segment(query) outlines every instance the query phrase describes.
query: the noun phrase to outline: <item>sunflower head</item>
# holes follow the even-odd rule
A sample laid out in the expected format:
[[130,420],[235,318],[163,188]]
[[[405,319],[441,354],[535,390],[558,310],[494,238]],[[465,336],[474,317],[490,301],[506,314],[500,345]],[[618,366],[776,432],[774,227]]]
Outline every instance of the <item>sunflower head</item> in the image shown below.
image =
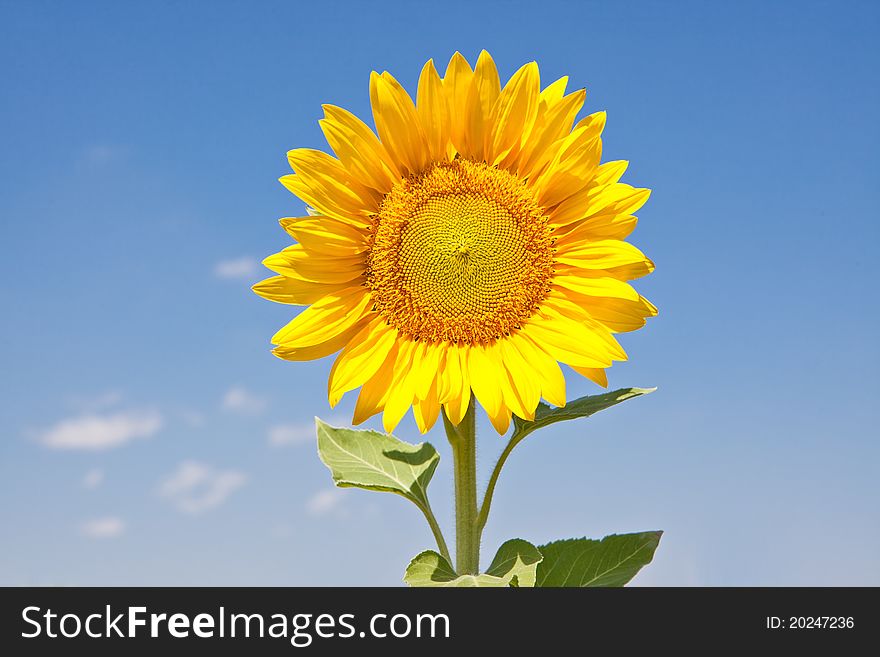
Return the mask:
[[558,407],[565,404],[565,381],[559,363],[606,387],[605,368],[627,356],[613,334],[638,329],[658,311],[627,282],[651,272],[654,264],[625,239],[636,226],[635,213],[650,193],[619,182],[628,164],[622,161],[601,163],[603,111],[575,122],[586,97],[583,89],[566,94],[566,77],[542,88],[535,62],[522,66],[502,88],[492,58],[484,51],[473,68],[456,52],[441,79],[431,60],[422,69],[415,103],[390,73],[371,74],[370,95],[376,132],[346,110],[326,104],[320,124],[335,157],[317,150],[295,149],[287,154],[294,173],[280,181],[313,209],[308,216],[280,220],[295,243],[263,261],[276,275],[253,286],[256,293],[275,302],[308,306],[273,336],[274,355],[287,360],[311,360],[339,352],[329,376],[328,397],[334,406],[345,392],[361,387],[353,418],[356,424],[382,411],[385,430],[392,431],[410,407],[422,433],[432,428],[442,407],[453,425],[461,422],[473,393],[500,434],[508,429],[512,413],[530,421],[541,398]]

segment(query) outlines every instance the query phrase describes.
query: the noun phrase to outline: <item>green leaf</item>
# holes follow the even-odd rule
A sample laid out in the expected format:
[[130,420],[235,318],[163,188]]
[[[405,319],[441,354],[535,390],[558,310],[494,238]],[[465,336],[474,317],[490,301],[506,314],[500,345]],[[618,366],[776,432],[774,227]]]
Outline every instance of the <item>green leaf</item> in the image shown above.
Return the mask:
[[500,547],[487,572],[479,575],[458,575],[448,561],[435,551],[430,550],[420,553],[408,564],[403,580],[412,587],[534,587],[536,578],[536,569],[543,557],[536,547],[521,539],[513,539],[506,542]]
[[486,574],[458,576],[448,561],[435,551],[429,550],[421,553],[414,558],[407,567],[403,580],[412,587],[509,587],[509,582],[502,578]]
[[602,394],[582,397],[568,403],[563,407],[552,407],[542,402],[537,407],[534,421],[523,420],[514,415],[514,430],[512,438],[518,441],[537,429],[542,428],[561,421],[587,417],[627,400],[636,397],[654,392],[657,388],[624,388]]
[[535,587],[536,573],[539,564],[543,558],[541,552],[533,545],[522,539],[511,539],[500,547],[485,574],[508,580],[511,586],[526,587]]
[[458,577],[452,566],[439,554],[431,549],[422,552],[412,559],[405,571],[404,581],[411,586],[433,587],[446,586]]
[[639,533],[607,536],[600,541],[583,538],[562,540],[538,547],[544,557],[538,566],[536,587],[620,587],[630,581],[642,567],[650,563],[662,535],[662,530]]
[[376,432],[333,427],[316,418],[318,450],[320,458],[330,470],[335,484],[340,487],[356,487],[370,490],[396,493],[408,499],[424,510],[428,508],[427,487],[439,461],[439,455],[429,443],[412,444],[401,441],[392,435]]

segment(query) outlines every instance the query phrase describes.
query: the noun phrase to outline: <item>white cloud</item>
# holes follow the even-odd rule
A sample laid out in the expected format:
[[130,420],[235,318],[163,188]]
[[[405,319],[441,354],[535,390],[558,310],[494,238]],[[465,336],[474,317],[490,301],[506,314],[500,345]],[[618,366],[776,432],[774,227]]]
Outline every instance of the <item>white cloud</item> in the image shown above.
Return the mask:
[[88,414],[63,420],[41,434],[37,439],[44,445],[53,449],[84,450],[102,450],[121,446],[135,439],[151,437],[162,427],[163,421],[161,415],[154,411],[123,411],[110,414]]
[[245,474],[235,470],[221,471],[209,465],[193,461],[187,461],[180,464],[174,473],[160,485],[159,494],[169,500],[183,513],[198,514],[220,505],[234,492],[246,482],[247,478]]
[[[272,426],[268,432],[268,444],[272,447],[294,446],[304,444],[313,443],[316,439],[316,431],[314,421],[309,422],[294,423]],[[333,415],[328,418],[321,419],[332,426],[349,427],[350,423],[349,419],[341,415]]]
[[87,472],[83,478],[82,483],[83,487],[89,489],[95,489],[104,481],[104,472],[99,468],[93,468]]
[[264,398],[259,397],[240,386],[236,386],[229,389],[225,394],[222,401],[223,408],[228,411],[245,414],[258,414],[265,410],[267,402]]
[[118,405],[122,401],[123,397],[122,392],[115,390],[111,390],[103,393],[90,396],[76,396],[70,399],[70,405],[77,411],[84,413],[94,413],[107,410]]
[[257,260],[249,256],[245,256],[237,258],[225,260],[215,263],[214,272],[215,277],[225,280],[244,280],[256,278],[258,272],[259,264]]
[[106,538],[114,538],[123,534],[125,529],[125,524],[119,517],[105,517],[91,520],[84,523],[80,526],[80,530],[81,534],[89,538],[101,539]]
[[306,509],[308,513],[314,516],[324,516],[334,511],[339,510],[340,505],[345,495],[344,491],[337,488],[331,488],[319,491],[310,497],[306,502]]
[[314,424],[297,424],[277,425],[270,428],[268,432],[268,442],[271,447],[279,447],[291,445],[299,445],[314,441],[316,438]]

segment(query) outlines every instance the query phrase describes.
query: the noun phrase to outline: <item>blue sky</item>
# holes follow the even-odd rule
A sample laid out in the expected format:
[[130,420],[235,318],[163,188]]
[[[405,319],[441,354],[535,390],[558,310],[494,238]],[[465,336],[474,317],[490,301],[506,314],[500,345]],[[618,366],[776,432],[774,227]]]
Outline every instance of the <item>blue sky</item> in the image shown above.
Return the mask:
[[[502,476],[485,538],[486,563],[497,545],[515,535],[534,541],[654,529],[667,531],[654,562],[635,581],[645,585],[880,585],[880,452],[875,384],[880,363],[877,259],[880,145],[876,3],[598,3],[500,3],[247,3],[0,3],[0,241],[0,305],[0,492],[0,584],[398,585],[407,560],[432,543],[418,512],[396,496],[333,489],[310,436],[311,417],[346,419],[354,400],[329,410],[324,392],[330,360],[291,365],[269,355],[269,338],[291,310],[259,299],[248,288],[263,275],[255,262],[288,243],[276,219],[300,213],[303,205],[279,184],[289,147],[325,147],[317,123],[321,103],[339,104],[367,118],[369,71],[389,69],[412,92],[423,61],[433,57],[441,69],[456,49],[473,61],[482,47],[493,53],[503,78],[534,58],[547,82],[569,74],[572,87],[587,87],[587,111],[608,110],[604,157],[632,161],[624,182],[655,189],[632,239],[657,262],[657,271],[638,285],[661,309],[647,329],[621,338],[632,360],[610,370],[611,386],[659,386],[658,392],[577,424],[556,425],[519,446]],[[443,456],[431,493],[442,524],[451,529],[449,450],[439,427],[429,437]],[[479,445],[483,479],[503,443],[486,430]],[[571,379],[571,395],[595,393],[595,386]],[[410,418],[396,434],[418,439]]]

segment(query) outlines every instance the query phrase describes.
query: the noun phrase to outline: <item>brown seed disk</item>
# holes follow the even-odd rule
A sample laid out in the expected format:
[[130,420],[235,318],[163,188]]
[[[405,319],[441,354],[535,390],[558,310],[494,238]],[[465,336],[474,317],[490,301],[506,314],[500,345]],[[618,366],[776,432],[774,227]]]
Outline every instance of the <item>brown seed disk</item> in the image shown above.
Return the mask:
[[552,272],[554,247],[546,217],[534,200],[527,186],[512,174],[480,162],[459,159],[434,165],[425,172],[399,181],[385,197],[374,220],[365,283],[371,289],[375,307],[393,327],[417,340],[461,342],[471,344],[486,343],[519,328],[546,296]]

